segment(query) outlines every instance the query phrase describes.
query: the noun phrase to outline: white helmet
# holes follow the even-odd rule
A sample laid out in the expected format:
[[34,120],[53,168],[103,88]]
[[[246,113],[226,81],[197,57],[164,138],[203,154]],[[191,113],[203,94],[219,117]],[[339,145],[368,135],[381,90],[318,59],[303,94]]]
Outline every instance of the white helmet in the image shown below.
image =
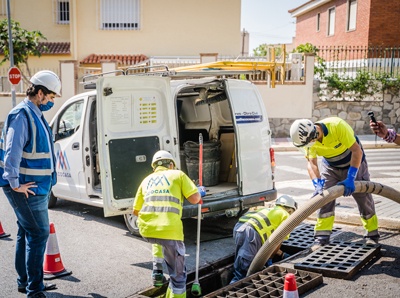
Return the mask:
[[162,162],[156,164],[156,162],[164,160],[171,160],[176,168],[176,164],[174,159],[172,155],[172,154],[167,151],[163,150],[158,150],[154,155],[152,160],[152,164],[151,164],[153,168],[155,168],[159,165],[162,165]]
[[31,76],[30,82],[34,85],[40,85],[45,87],[50,91],[55,93],[59,96],[61,96],[60,92],[61,88],[61,82],[59,78],[54,72],[47,70],[37,72],[32,78]]
[[307,119],[299,119],[301,120],[296,120],[292,125],[290,129],[290,135],[292,139],[295,146],[298,147],[309,147],[313,146],[316,141],[313,139],[317,139],[318,134],[313,122]]
[[297,203],[291,196],[287,195],[283,195],[279,197],[274,205],[281,206],[292,208],[295,210],[297,210]]

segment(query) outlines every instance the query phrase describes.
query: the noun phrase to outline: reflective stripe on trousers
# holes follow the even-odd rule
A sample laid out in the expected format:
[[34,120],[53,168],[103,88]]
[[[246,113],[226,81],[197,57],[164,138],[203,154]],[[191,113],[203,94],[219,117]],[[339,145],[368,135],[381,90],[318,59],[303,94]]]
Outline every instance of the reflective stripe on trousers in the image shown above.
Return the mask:
[[162,246],[158,244],[152,244],[153,263],[153,270],[163,270],[163,266],[162,265],[164,261],[164,257],[162,251]]
[[163,239],[151,238],[143,238],[153,244],[157,244],[162,247],[162,253],[164,256],[164,260],[167,266],[168,271],[170,278],[169,291],[167,291],[167,297],[186,297],[186,280],[187,276],[185,262],[185,246],[183,241]]
[[[363,193],[358,193],[356,194],[352,194],[357,203],[359,209],[360,215],[365,230],[365,236],[378,236],[378,223],[375,211],[375,206],[371,194]],[[335,199],[329,203],[323,206],[317,213],[317,223],[315,227],[315,236],[324,235],[330,235],[333,227],[335,211]],[[348,169],[341,169],[330,166],[322,161],[320,171],[321,179],[325,179],[324,189],[327,189],[346,179],[347,175]],[[356,181],[370,181],[367,162],[365,159],[361,164],[357,174]]]

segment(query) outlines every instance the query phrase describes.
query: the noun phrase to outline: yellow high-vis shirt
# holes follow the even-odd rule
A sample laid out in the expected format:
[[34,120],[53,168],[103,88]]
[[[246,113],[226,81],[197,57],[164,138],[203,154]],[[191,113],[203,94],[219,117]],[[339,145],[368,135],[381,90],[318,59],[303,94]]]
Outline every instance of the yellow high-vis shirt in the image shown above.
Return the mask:
[[338,117],[330,117],[332,118],[327,118],[315,123],[315,125],[321,125],[323,132],[323,138],[322,143],[317,140],[311,148],[302,148],[307,158],[315,158],[318,156],[322,156],[327,163],[332,166],[342,168],[350,166],[351,154],[350,147],[356,142],[362,147],[352,128],[346,121]]
[[197,192],[197,187],[186,174],[179,170],[171,170],[164,167],[158,167],[155,172],[144,179],[138,189],[133,206],[134,210],[140,210],[137,223],[142,237],[176,240],[184,241],[183,228],[181,219],[184,197],[188,198]]

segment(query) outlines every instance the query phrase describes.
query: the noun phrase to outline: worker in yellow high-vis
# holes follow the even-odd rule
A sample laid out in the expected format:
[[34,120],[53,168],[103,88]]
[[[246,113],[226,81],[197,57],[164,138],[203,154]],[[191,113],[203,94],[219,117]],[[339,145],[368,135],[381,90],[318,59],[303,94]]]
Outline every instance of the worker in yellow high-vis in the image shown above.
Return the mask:
[[[357,203],[363,225],[366,231],[364,237],[368,243],[377,243],[379,239],[378,224],[374,202],[371,194],[363,193],[354,193],[355,189],[354,181],[369,181],[368,165],[366,159],[362,146],[350,125],[342,119],[338,117],[330,117],[314,123],[307,119],[296,120],[292,125],[290,130],[290,134],[294,144],[299,150],[303,152],[308,160],[307,168],[315,188],[313,196],[335,185],[342,185],[345,187],[344,196],[353,196]],[[329,203],[323,206],[317,213],[317,222],[314,235],[315,241],[311,249],[315,250],[329,242],[333,226],[335,213],[335,199]],[[317,160],[317,156],[323,156],[319,170]]]
[[[265,208],[254,211],[250,211],[240,218],[234,229],[235,248],[234,276],[230,283],[233,283],[245,277],[252,261],[261,247],[274,231],[278,227],[297,209],[297,202],[291,197],[287,195],[283,195],[277,199],[275,208]],[[289,256],[288,254],[281,251],[280,244],[273,253],[267,263],[268,265],[272,265],[272,259],[275,255],[279,255],[282,260]],[[285,239],[289,239],[289,235],[285,238]]]
[[172,155],[168,151],[161,150],[155,153],[152,161],[153,173],[144,179],[138,189],[135,199],[133,212],[138,218],[137,222],[140,232],[144,239],[153,244],[153,274],[152,276],[154,285],[161,285],[163,282],[162,264],[164,260],[167,266],[170,279],[169,287],[167,291],[166,297],[186,297],[186,283],[185,250],[183,230],[183,226],[181,220],[184,197],[192,204],[197,204],[206,193],[205,188],[196,186],[185,173],[179,170],[175,170],[176,164]]

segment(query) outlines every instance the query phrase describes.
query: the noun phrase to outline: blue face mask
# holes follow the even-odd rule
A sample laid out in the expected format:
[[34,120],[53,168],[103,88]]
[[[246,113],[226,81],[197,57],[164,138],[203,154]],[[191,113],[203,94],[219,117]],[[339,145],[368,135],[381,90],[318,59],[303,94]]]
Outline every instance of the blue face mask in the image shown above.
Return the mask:
[[50,101],[48,101],[47,105],[45,105],[41,104],[39,109],[44,112],[45,111],[47,111],[51,109],[54,105],[54,103]]

